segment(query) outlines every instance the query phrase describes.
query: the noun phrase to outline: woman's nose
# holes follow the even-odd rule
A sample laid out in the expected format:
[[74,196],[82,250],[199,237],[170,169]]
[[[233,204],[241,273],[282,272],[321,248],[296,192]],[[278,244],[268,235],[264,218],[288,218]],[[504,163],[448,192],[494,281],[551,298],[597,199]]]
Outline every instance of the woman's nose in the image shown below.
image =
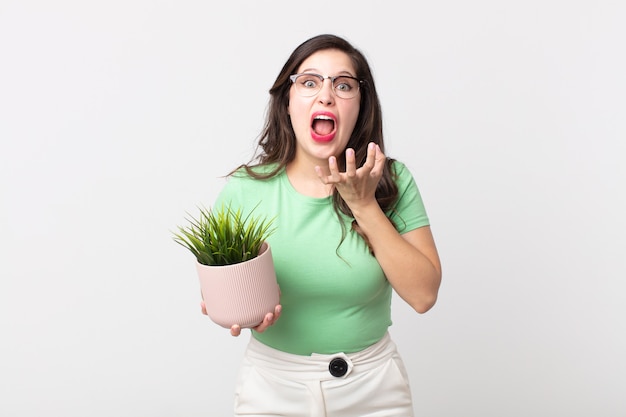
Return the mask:
[[325,79],[323,82],[322,87],[318,95],[318,99],[320,103],[327,105],[333,104],[335,98],[332,87],[332,81],[329,79]]

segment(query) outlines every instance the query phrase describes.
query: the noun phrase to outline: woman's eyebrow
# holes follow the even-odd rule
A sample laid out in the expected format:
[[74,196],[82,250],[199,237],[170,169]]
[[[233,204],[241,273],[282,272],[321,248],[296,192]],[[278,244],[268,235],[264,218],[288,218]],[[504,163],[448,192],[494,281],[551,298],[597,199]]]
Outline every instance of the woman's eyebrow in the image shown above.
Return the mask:
[[[313,73],[323,75],[321,74],[320,74],[319,70],[315,68],[306,68],[301,71],[301,73]],[[339,71],[336,75],[346,75],[354,77],[354,76],[350,71],[346,70],[341,70],[343,71]]]

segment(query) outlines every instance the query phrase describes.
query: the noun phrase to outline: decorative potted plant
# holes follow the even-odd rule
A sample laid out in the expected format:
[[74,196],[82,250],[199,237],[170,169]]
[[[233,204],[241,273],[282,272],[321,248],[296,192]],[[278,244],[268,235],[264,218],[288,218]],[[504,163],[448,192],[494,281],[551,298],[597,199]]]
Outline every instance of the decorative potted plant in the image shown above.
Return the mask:
[[255,217],[252,212],[244,214],[242,210],[223,205],[219,210],[202,208],[198,217],[189,216],[187,226],[179,226],[178,232],[174,234],[174,240],[192,252],[196,259],[196,266],[200,282],[202,296],[206,306],[207,313],[213,322],[229,329],[234,323],[244,328],[257,326],[266,314],[272,311],[279,302],[279,291],[270,246],[266,239],[275,231],[272,227],[274,219]]

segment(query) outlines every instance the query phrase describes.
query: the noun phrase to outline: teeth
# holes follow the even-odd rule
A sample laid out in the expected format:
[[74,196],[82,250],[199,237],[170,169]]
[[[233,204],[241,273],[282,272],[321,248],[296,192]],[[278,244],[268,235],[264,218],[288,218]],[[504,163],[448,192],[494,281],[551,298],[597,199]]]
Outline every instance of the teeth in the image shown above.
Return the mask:
[[323,115],[319,115],[315,117],[315,120],[334,120],[331,117]]

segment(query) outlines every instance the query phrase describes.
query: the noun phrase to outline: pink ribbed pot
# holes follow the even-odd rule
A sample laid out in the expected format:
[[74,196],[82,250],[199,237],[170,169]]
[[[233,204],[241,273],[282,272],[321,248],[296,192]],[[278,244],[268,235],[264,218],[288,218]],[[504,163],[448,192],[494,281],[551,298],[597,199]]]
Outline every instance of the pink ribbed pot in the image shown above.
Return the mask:
[[279,304],[279,290],[270,247],[268,243],[264,243],[258,256],[248,261],[232,265],[218,266],[208,266],[196,262],[197,269],[203,298],[208,315],[212,321],[225,328],[229,328],[234,324],[238,324],[243,328],[250,328],[260,324],[267,313],[274,311],[275,306]]

